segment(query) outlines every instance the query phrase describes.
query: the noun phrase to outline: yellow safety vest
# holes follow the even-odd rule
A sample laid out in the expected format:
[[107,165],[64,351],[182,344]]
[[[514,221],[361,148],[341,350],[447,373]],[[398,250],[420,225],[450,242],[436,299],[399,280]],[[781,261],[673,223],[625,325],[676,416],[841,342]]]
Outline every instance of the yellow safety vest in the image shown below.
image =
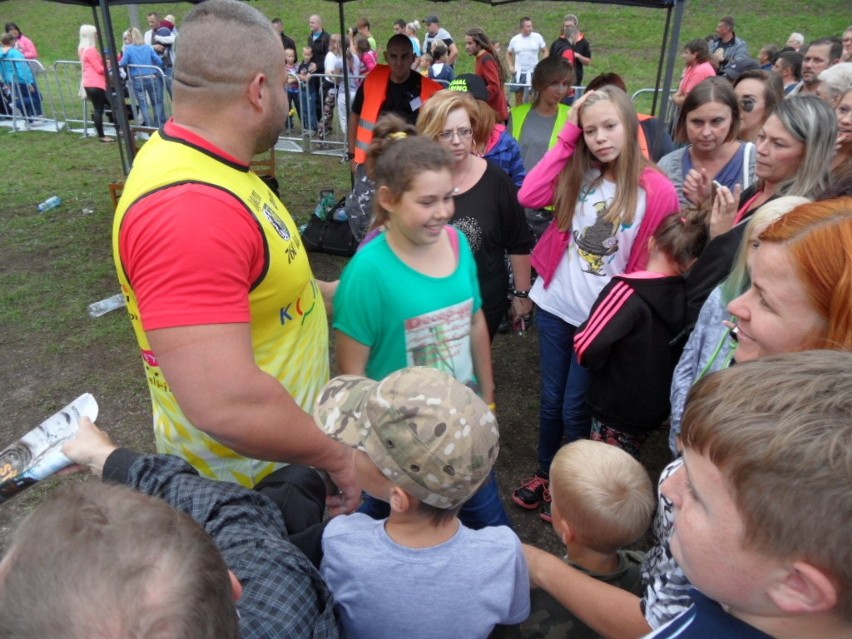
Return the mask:
[[[153,405],[154,429],[158,452],[182,456],[204,476],[250,486],[283,464],[243,457],[193,426],[182,412],[158,364],[142,325],[136,295],[122,263],[119,251],[119,238],[125,214],[135,203],[150,194],[173,185],[188,183],[203,183],[231,193],[255,219],[264,237],[266,262],[262,275],[247,292],[251,309],[251,333],[256,363],[263,370],[279,380],[299,406],[310,413],[318,393],[329,377],[328,333],[326,312],[297,227],[283,204],[259,178],[247,168],[239,166],[200,150],[185,141],[155,133],[137,156],[117,208],[113,228],[113,253],[119,280],[128,303],[127,307],[141,352]],[[175,215],[174,208],[163,213]]]

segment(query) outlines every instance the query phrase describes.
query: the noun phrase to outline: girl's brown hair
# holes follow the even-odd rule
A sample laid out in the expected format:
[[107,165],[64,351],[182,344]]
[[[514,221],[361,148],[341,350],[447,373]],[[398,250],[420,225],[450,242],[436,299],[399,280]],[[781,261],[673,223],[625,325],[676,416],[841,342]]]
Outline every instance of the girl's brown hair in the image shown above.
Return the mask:
[[[637,207],[640,177],[648,164],[636,142],[638,135],[638,119],[632,102],[625,92],[615,86],[606,86],[597,90],[579,107],[578,120],[581,130],[584,111],[591,106],[608,101],[615,106],[624,131],[624,145],[618,157],[613,160],[611,168],[616,182],[616,194],[613,202],[603,219],[610,223],[623,222],[631,225]],[[580,193],[584,186],[587,173],[594,168],[601,168],[601,176],[596,179],[595,185],[603,180],[604,168],[591,152],[581,134],[574,153],[560,173],[557,185],[554,207],[560,230],[564,231],[571,228]]]
[[678,266],[681,273],[687,271],[703,250],[709,238],[709,230],[707,222],[708,212],[705,207],[687,207],[680,212],[670,215],[662,221],[653,234],[654,244],[657,250],[663,253],[667,258]]
[[[452,171],[453,158],[451,153],[432,140],[418,135],[415,127],[396,115],[387,114],[379,120],[374,130],[374,135],[367,153],[366,167],[367,175],[374,180],[376,193],[381,187],[386,187],[396,202],[408,190],[416,177],[424,171]],[[383,225],[388,220],[389,212],[382,208],[377,196],[374,200],[374,217],[370,229]]]

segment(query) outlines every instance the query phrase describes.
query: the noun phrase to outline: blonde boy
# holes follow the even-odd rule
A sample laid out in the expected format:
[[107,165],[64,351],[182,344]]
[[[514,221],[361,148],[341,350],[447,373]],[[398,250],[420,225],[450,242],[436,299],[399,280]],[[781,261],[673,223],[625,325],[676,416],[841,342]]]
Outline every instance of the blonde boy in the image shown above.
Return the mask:
[[486,481],[499,449],[497,421],[487,405],[471,390],[443,371],[420,366],[397,371],[380,381],[349,375],[332,379],[322,391],[315,410],[315,421],[329,436],[353,448],[358,479],[369,494],[390,504],[390,517],[379,521],[360,513],[332,519],[323,534],[322,574],[333,593],[347,637],[424,639],[438,637],[486,638],[497,624],[517,624],[529,614],[529,578],[519,539],[507,526],[497,526],[475,531],[462,525],[456,516],[462,504]]
[[[554,457],[550,472],[550,488],[552,499],[552,526],[566,547],[565,562],[596,578],[637,594],[641,594],[641,567],[643,552],[620,550],[623,546],[634,543],[648,530],[655,506],[654,494],[650,478],[641,464],[628,453],[614,446],[592,440],[581,440],[563,446]],[[531,615],[521,628],[521,637],[556,637],[573,639],[598,636],[544,590],[534,590],[532,596]]]
[[682,435],[684,466],[662,484],[663,493],[674,503],[674,529],[671,551],[694,587],[692,607],[648,637],[781,639],[796,637],[812,639],[852,637],[852,545],[849,533],[852,516],[852,353],[812,351],[761,359],[711,375],[698,383],[689,396]]

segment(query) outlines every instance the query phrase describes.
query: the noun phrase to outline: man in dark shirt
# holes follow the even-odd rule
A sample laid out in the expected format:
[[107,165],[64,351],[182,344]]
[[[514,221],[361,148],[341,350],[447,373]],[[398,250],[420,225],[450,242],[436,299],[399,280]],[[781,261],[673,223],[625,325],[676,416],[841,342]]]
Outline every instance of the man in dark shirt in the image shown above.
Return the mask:
[[590,45],[584,34],[579,31],[579,18],[573,14],[569,14],[564,17],[562,33],[550,46],[550,55],[560,55],[567,58],[573,63],[575,71],[575,85],[582,85],[584,66],[592,66]]
[[296,61],[298,61],[298,50],[294,39],[285,34],[283,21],[279,17],[272,20],[273,26],[278,34],[280,35],[284,49],[292,49],[296,54]]
[[[421,91],[423,82],[433,82],[412,71],[411,67],[414,59],[413,46],[409,38],[403,34],[396,34],[389,39],[385,53],[385,58],[390,71],[383,103],[379,111],[379,116],[388,113],[395,113],[410,123],[415,124],[422,104]],[[352,114],[348,121],[348,131],[350,156],[354,158],[359,120],[365,101],[365,83],[358,88],[351,108]]]
[[[309,72],[315,74],[324,74],[325,57],[329,50],[330,42],[330,36],[323,28],[323,22],[321,17],[317,15],[312,15],[309,19],[309,26],[311,30],[306,43],[313,49],[313,58],[312,63],[315,68]],[[312,96],[312,102],[315,110],[316,122],[320,121],[322,117],[322,106],[323,102],[322,97],[319,93],[319,83],[315,89],[310,87],[309,90],[317,95]]]

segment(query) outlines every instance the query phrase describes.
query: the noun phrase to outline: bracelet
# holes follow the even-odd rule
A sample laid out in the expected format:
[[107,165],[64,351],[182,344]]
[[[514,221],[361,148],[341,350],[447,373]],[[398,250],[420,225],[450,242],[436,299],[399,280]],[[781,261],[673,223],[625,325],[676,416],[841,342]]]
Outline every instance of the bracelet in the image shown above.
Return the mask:
[[350,161],[354,159],[355,158],[355,154],[351,152],[347,151],[345,156],[347,161]]
[[513,296],[518,298],[525,299],[529,298],[529,290],[523,291],[518,290],[513,288],[512,293]]
[[488,407],[491,412],[496,412],[496,407],[497,409],[496,403],[491,402],[493,403],[488,404]]

